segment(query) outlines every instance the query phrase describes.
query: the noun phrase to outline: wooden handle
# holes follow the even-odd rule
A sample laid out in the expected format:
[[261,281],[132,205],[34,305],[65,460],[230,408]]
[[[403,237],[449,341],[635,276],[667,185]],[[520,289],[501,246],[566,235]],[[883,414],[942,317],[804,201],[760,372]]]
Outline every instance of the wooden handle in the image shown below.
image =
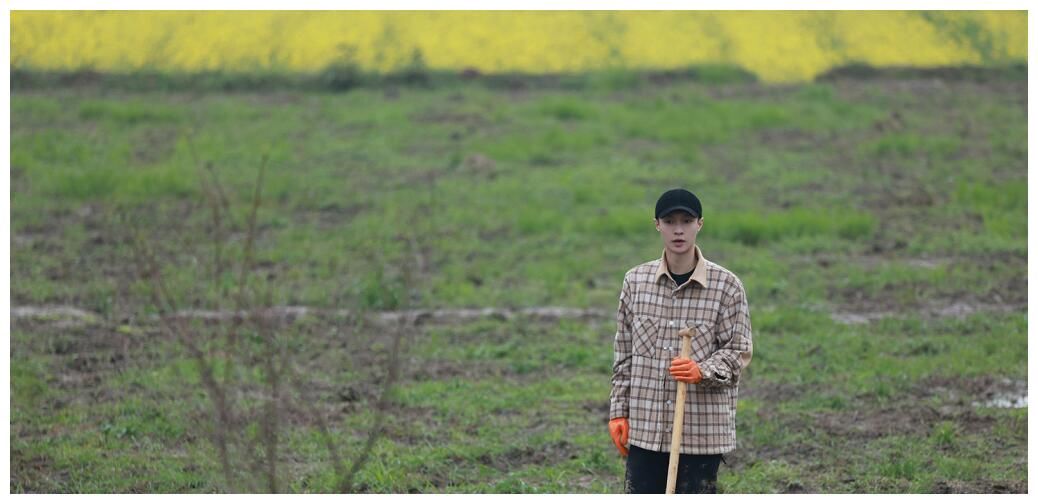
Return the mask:
[[[680,450],[682,439],[684,408],[686,401],[687,383],[678,382],[672,433],[666,493],[671,494],[675,493]],[[690,356],[691,336],[689,328],[684,328],[678,332],[682,339],[680,357],[687,360]]]

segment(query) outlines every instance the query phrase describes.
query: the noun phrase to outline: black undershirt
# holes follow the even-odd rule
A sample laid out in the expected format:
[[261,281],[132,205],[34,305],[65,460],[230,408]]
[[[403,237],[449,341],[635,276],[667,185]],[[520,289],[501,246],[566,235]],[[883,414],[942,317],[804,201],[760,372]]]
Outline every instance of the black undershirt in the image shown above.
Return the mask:
[[677,284],[679,286],[683,285],[692,275],[695,269],[687,273],[679,275],[672,272],[668,267],[668,271],[670,275],[674,280]]

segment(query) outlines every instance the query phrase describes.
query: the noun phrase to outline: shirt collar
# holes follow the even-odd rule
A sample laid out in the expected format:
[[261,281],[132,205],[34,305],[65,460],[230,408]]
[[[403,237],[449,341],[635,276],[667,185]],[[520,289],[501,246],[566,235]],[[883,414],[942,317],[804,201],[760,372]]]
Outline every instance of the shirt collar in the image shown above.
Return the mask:
[[[707,277],[705,260],[698,245],[694,245],[694,254],[697,259],[695,270],[692,272],[691,280],[698,282],[702,287],[707,287]],[[656,272],[655,279],[658,280],[664,276],[669,276],[668,266],[666,256],[666,248],[663,253]]]

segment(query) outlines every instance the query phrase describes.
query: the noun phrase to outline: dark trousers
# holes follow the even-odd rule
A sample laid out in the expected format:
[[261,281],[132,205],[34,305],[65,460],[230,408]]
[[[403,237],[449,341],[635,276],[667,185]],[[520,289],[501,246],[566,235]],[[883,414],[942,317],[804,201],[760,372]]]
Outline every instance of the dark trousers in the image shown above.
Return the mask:
[[[626,465],[625,492],[637,494],[646,493],[665,493],[669,463],[669,453],[652,451],[630,445]],[[680,454],[679,459],[675,493],[717,493],[716,483],[718,470],[722,458],[721,454],[701,455]]]

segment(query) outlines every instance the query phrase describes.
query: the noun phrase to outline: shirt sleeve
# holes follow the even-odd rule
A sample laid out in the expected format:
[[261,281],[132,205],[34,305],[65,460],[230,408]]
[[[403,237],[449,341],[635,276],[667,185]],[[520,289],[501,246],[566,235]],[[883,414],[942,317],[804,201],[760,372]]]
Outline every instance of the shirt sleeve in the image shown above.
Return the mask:
[[742,371],[748,366],[752,356],[752,331],[747,298],[742,283],[736,278],[731,292],[720,313],[717,328],[720,347],[699,365],[702,376],[702,385],[708,387],[737,386]]
[[617,322],[617,329],[614,341],[614,357],[612,383],[610,398],[610,419],[621,417],[628,417],[629,411],[630,385],[631,378],[630,373],[632,345],[632,325],[633,319],[630,307],[631,299],[630,284],[628,279],[625,275],[619,299],[619,305],[616,318]]

